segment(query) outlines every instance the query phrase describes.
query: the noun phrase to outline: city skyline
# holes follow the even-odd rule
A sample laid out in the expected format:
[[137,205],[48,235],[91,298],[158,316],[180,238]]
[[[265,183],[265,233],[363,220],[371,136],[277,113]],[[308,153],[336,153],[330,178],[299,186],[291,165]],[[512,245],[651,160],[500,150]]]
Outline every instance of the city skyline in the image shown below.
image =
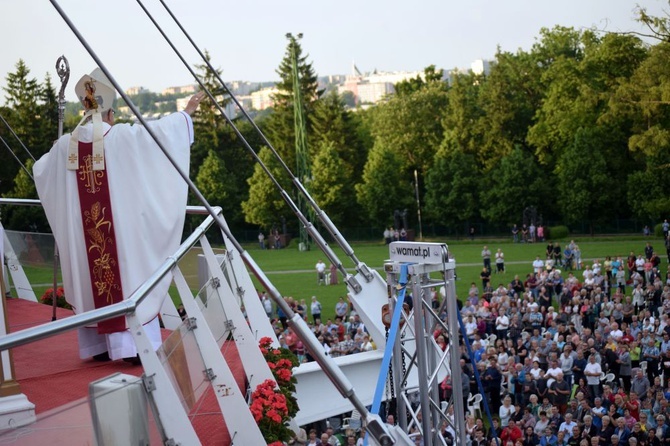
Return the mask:
[[[287,32],[303,33],[302,48],[319,76],[349,74],[353,63],[362,71],[419,71],[432,64],[445,70],[470,68],[472,62],[479,59],[493,59],[498,47],[504,51],[529,50],[538,37],[541,28],[558,25],[583,29],[587,28],[620,32],[644,32],[643,26],[635,21],[635,4],[625,0],[593,0],[586,2],[567,0],[561,3],[520,0],[497,2],[478,0],[457,4],[426,1],[411,5],[398,1],[340,2],[328,5],[300,0],[281,5],[267,0],[253,0],[224,5],[210,0],[195,0],[187,3],[167,3],[200,48],[210,51],[213,65],[222,69],[225,81],[242,80],[256,82],[277,80],[276,69],[285,53]],[[80,0],[61,0],[59,3],[123,89],[139,86],[158,92],[168,87],[191,84],[193,79],[134,1],[121,0],[108,7],[109,3],[87,2]],[[42,82],[47,71],[56,87],[60,84],[54,69],[56,59],[63,53],[70,62],[71,76],[65,99],[74,100],[72,88],[77,79],[94,68],[96,64],[47,0],[27,0],[20,2],[0,0],[0,36],[5,43],[0,61],[0,86],[4,87],[6,74],[13,71],[19,59],[23,59],[34,77]],[[197,65],[200,59],[158,3],[144,0],[145,6],[151,11],[189,63]],[[666,15],[662,9],[668,3],[660,0],[647,0],[637,3],[654,15]]]

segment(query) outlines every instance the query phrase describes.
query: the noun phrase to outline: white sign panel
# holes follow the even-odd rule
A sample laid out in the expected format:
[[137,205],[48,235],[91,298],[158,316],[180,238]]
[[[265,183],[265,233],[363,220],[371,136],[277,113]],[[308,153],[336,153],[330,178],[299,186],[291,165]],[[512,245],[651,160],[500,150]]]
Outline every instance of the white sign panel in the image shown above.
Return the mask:
[[392,242],[389,246],[390,260],[399,262],[418,263],[430,264],[448,262],[448,249],[446,244],[440,243],[406,242]]

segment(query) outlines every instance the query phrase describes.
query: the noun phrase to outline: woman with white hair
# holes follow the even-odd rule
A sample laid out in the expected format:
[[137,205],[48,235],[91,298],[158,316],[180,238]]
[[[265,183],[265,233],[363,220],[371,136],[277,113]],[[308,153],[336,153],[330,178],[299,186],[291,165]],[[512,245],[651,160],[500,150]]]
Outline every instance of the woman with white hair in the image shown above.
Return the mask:
[[515,406],[512,405],[512,398],[508,395],[503,398],[503,405],[499,409],[499,415],[502,429],[503,428],[507,427],[510,422],[510,420],[516,411]]

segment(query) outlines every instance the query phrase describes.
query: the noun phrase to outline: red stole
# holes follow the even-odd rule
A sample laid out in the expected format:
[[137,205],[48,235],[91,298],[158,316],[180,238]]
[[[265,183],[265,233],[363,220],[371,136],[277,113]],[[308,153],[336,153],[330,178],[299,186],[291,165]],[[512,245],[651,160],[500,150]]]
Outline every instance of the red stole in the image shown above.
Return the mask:
[[[123,293],[119,265],[109,188],[106,170],[93,170],[92,155],[92,143],[79,142],[79,156],[80,164],[77,173],[78,192],[89,268],[89,272],[95,308],[100,308],[123,301]],[[103,334],[124,331],[126,327],[125,317],[121,316],[98,323],[98,333]]]

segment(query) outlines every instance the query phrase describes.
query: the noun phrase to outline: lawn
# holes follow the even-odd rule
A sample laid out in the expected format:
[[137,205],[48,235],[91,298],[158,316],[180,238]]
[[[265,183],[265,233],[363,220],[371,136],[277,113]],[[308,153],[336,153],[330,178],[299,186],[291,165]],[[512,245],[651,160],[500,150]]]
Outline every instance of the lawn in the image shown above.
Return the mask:
[[[318,286],[316,279],[315,265],[320,258],[329,265],[328,257],[313,247],[311,251],[301,252],[292,246],[279,250],[261,250],[255,245],[249,244],[246,248],[274,285],[283,296],[304,299],[309,303],[311,296],[316,296],[322,304],[326,318],[334,313],[334,308],[338,298],[348,293],[340,278],[340,284],[333,286]],[[506,261],[506,273],[498,275],[492,274],[492,284],[495,288],[500,283],[507,285],[517,274],[522,278],[532,270],[531,264],[537,254],[544,258],[546,243],[528,244],[514,244],[510,241],[498,239],[450,242],[445,240],[456,261],[458,279],[456,283],[457,295],[461,297],[465,295],[472,281],[481,287],[480,274],[482,267],[481,249],[486,244],[494,254],[499,247],[504,252]],[[641,237],[613,237],[604,239],[585,238],[576,240],[582,251],[582,259],[591,262],[595,258],[604,259],[606,255],[615,256],[620,255],[625,257],[629,252],[642,253],[647,240]],[[388,247],[381,242],[377,244],[366,243],[353,245],[356,257],[370,267],[380,270],[384,262],[389,256]],[[35,293],[39,297],[52,281],[52,269],[48,267],[31,267],[24,268],[32,284],[41,284],[35,287]],[[197,256],[200,250],[192,250],[179,264],[193,290],[198,289],[197,270]],[[662,268],[664,272],[667,268],[665,250],[661,239],[649,239],[663,260]],[[354,263],[344,255],[340,248],[335,246],[334,251],[347,270],[354,273]],[[174,300],[178,299],[175,292],[170,292]],[[568,244],[569,240],[561,240],[562,245]]]
[[[338,297],[348,292],[343,285],[333,286],[317,286],[314,266],[319,258],[327,260],[320,251],[300,252],[295,249],[288,248],[277,251],[264,251],[249,247],[251,254],[283,296],[309,300],[312,295],[316,295],[323,304],[325,314],[334,313],[334,307]],[[456,261],[456,271],[458,279],[456,283],[457,295],[462,297],[466,294],[471,282],[475,282],[481,289],[480,273],[483,266],[481,251],[485,244],[494,254],[499,247],[504,252],[506,261],[506,273],[492,275],[492,283],[494,287],[501,283],[507,285],[517,274],[522,278],[532,270],[531,264],[537,254],[544,258],[546,243],[523,244],[500,240],[477,240],[451,243],[445,240]],[[607,256],[627,256],[629,252],[642,253],[647,240],[639,237],[627,238],[587,239],[576,240],[582,252],[582,259],[591,262],[596,258],[602,260]],[[389,255],[387,245],[380,244],[362,244],[353,246],[356,256],[370,267],[380,269]],[[661,239],[650,239],[651,243],[661,255],[663,272],[667,267],[665,250]],[[352,262],[342,254],[341,250],[334,249],[341,261],[350,272],[354,272]],[[288,272],[286,271],[308,270],[304,272]],[[562,245],[566,244],[571,240],[563,240]]]

